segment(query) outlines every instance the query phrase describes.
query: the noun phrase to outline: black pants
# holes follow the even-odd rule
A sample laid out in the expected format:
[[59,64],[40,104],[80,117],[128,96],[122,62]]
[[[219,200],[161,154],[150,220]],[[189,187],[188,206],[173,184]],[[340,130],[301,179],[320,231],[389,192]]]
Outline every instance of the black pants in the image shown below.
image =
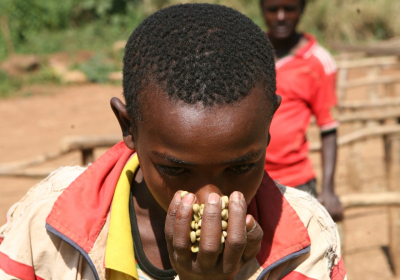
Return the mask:
[[308,192],[309,193],[313,196],[315,197],[317,196],[316,187],[316,179],[312,179],[314,180],[311,180],[306,183],[295,187],[297,189]]

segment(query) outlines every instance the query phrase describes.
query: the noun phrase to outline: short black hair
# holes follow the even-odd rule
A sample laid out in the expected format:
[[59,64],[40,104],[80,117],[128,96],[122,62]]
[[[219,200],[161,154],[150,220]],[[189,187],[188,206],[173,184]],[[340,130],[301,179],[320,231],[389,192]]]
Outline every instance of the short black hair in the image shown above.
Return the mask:
[[273,49],[265,33],[247,17],[235,10],[220,5],[204,4],[182,4],[168,7],[157,12],[145,19],[132,33],[127,43],[123,60],[123,92],[125,99],[128,113],[135,125],[135,120],[140,120],[140,104],[144,97],[138,97],[145,87],[151,83],[155,83],[172,98],[191,104],[202,102],[205,106],[231,103],[247,95],[254,86],[262,86],[272,105],[272,112],[277,106],[274,53]]
[[[305,8],[307,3],[307,0],[300,0],[301,8],[303,12]],[[260,3],[259,1],[261,8],[263,8],[263,5],[266,0],[260,0]]]

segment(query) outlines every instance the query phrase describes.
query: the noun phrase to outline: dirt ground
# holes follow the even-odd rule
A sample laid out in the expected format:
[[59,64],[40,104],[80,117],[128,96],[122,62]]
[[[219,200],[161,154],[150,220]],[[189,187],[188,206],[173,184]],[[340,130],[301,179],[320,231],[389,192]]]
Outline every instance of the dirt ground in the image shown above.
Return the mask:
[[[118,124],[110,108],[109,103],[110,98],[114,96],[121,97],[122,93],[121,87],[90,84],[78,86],[40,86],[23,89],[32,93],[31,97],[0,100],[0,167],[6,163],[24,160],[46,153],[56,151],[60,148],[61,139],[66,136],[73,135],[104,135],[120,133]],[[357,280],[394,279],[387,254],[388,239],[388,209],[380,207],[366,210],[356,209],[346,211],[345,215],[346,219],[344,225],[345,231],[344,258],[349,279]],[[359,158],[362,163],[365,176],[357,179],[366,187],[360,186],[359,190],[350,190],[346,182],[350,168],[345,164],[345,159],[351,156],[351,151],[344,150],[340,152],[339,157],[337,188],[339,194],[344,194],[356,191],[382,191],[382,166],[375,163],[382,160],[382,154],[378,152],[371,155],[370,150],[379,151],[381,146],[381,142],[371,142],[359,149],[368,151]],[[37,183],[40,179],[17,178],[11,177],[0,177],[0,217],[5,217],[7,209],[22,197],[30,187]],[[45,168],[56,168],[62,165],[75,165],[80,164],[80,154],[72,153],[58,159],[39,166]],[[319,156],[311,155],[318,170]],[[97,158],[105,149],[96,151]]]

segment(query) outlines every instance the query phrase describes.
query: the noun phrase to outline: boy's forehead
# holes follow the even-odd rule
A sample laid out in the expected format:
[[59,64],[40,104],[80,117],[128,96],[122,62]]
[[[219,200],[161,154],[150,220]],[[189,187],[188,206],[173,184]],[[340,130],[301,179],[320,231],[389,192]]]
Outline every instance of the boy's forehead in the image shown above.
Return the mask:
[[[209,107],[205,106],[201,103],[188,104],[180,100],[171,99],[168,95],[161,90],[154,87],[143,92],[144,96],[141,99],[141,110],[142,120],[138,127],[139,134],[147,134],[151,137],[161,137],[163,141],[179,143],[185,137],[185,143],[189,142],[214,141],[226,142],[227,145],[234,145],[260,138],[266,137],[271,119],[270,114],[272,104],[268,103],[268,98],[261,88],[255,86],[248,95],[237,101],[230,104],[215,104]],[[232,142],[233,138],[237,139],[236,143]]]

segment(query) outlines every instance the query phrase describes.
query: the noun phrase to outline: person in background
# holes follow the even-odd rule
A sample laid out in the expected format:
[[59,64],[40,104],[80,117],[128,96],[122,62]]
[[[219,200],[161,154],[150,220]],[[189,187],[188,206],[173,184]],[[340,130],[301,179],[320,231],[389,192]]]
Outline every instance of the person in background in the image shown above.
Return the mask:
[[[314,37],[310,34],[297,32],[296,28],[303,13],[307,0],[260,0],[262,13],[269,30],[267,34],[275,50],[277,90],[277,94],[282,96],[282,102],[273,119],[270,130],[272,136],[266,157],[265,168],[272,178],[282,184],[306,191],[317,197],[319,201],[324,205],[335,221],[343,220],[343,210],[339,199],[334,190],[334,179],[337,151],[337,135],[336,131],[339,124],[335,119],[336,102],[335,89],[336,65],[329,52],[319,45]],[[322,176],[322,191],[317,195],[315,174],[312,163],[308,157],[309,145],[306,139],[306,133],[312,113],[314,115],[321,132]]]

